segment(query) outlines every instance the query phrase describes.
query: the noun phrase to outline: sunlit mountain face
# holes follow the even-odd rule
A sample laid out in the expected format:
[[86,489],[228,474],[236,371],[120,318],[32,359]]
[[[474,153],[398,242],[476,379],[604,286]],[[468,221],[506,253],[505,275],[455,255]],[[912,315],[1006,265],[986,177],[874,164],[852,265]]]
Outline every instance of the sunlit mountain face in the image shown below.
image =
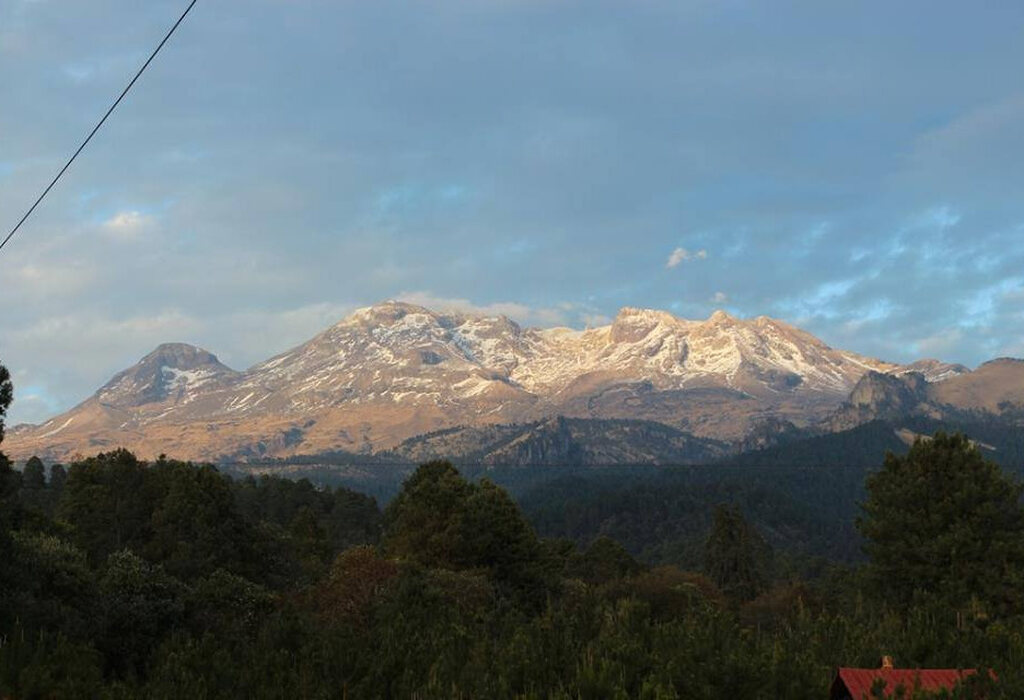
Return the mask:
[[40,425],[13,428],[4,447],[14,456],[42,453],[56,458],[124,445],[145,455],[171,454],[204,459],[284,456],[338,450],[368,454],[393,449],[414,436],[445,429],[533,423],[560,416],[577,419],[650,421],[695,439],[711,440],[716,454],[742,444],[767,424],[845,428],[876,416],[896,400],[903,411],[928,402],[999,411],[1011,404],[1023,363],[992,362],[975,371],[933,359],[902,366],[829,347],[807,332],[765,316],[743,321],[720,311],[703,321],[685,320],[663,311],[626,308],[609,325],[583,330],[523,327],[505,317],[439,312],[407,303],[389,302],[358,310],[300,346],[241,372],[227,368],[212,353],[184,344],[163,344],[134,366],[121,372],[79,406]]

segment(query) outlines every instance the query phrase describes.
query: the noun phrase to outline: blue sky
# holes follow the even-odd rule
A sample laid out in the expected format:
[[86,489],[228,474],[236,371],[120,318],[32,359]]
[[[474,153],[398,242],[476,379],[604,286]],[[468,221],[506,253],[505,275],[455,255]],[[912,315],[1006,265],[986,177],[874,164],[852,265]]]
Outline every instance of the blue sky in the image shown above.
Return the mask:
[[[296,0],[202,0],[111,121],[0,257],[0,358],[14,373],[17,394],[9,422],[40,421],[86,397],[111,375],[164,341],[192,341],[239,369],[302,341],[359,306],[390,298],[507,313],[526,325],[601,323],[623,306],[657,307],[698,319],[721,307],[739,316],[771,315],[804,327],[833,345],[900,362],[928,356],[974,365],[995,356],[1024,353],[1024,3],[886,3],[485,0],[390,1]],[[0,4],[0,225],[12,226],[185,6],[183,2],[7,0]]]

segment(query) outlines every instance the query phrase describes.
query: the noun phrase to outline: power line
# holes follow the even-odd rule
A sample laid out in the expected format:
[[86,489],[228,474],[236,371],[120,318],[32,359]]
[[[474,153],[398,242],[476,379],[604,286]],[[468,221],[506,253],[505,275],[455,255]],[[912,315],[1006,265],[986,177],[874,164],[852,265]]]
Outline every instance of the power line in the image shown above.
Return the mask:
[[0,250],[7,244],[59,180],[131,89],[139,78],[187,16],[198,0],[192,0],[188,6],[149,57],[103,116],[57,174],[24,215],[0,244]]

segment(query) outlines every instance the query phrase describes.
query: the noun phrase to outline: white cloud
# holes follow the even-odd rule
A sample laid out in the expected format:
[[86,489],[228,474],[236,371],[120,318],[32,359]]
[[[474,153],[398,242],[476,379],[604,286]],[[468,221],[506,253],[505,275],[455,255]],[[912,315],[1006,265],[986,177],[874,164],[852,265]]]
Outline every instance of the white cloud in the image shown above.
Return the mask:
[[718,291],[714,293],[711,299],[712,302],[718,304],[724,303],[728,301],[728,296],[724,292]]
[[568,326],[575,327],[605,323],[609,320],[606,316],[595,313],[594,309],[586,305],[570,302],[562,302],[553,306],[535,307],[516,302],[498,302],[487,304],[477,304],[467,299],[442,297],[427,291],[402,292],[397,296],[397,300],[422,306],[437,311],[453,311],[471,315],[486,316],[504,315],[523,325],[545,327]]
[[454,311],[472,315],[489,316],[503,315],[517,319],[529,316],[534,312],[528,305],[512,302],[498,302],[482,305],[476,304],[467,299],[437,296],[427,291],[403,292],[396,296],[396,300],[425,307],[437,311]]
[[682,247],[677,247],[671,253],[666,263],[666,268],[670,269],[676,267],[683,262],[694,260],[702,260],[707,258],[707,251],[703,249],[692,251]]
[[918,339],[914,344],[914,350],[919,357],[935,357],[940,358],[949,356],[964,339],[963,332],[959,329],[953,328],[940,331],[927,337]]
[[956,116],[945,125],[926,132],[917,138],[910,156],[912,163],[923,170],[943,165],[953,167],[980,166],[989,171],[994,163],[998,165],[1009,165],[1008,161],[1002,158],[992,159],[992,155],[1008,147],[1019,147],[1023,144],[1019,128],[1020,121],[1024,114],[1024,96],[1018,94],[979,107]]
[[40,393],[22,392],[17,389],[19,385],[15,381],[16,397],[16,403],[18,410],[16,421],[8,421],[8,425],[12,426],[21,423],[39,423],[43,422],[58,412],[51,399]]
[[96,70],[94,66],[75,63],[63,66],[61,70],[70,80],[76,83],[83,83],[88,81],[94,77]]
[[[169,310],[157,314],[115,319],[95,314],[74,314],[40,319],[26,327],[14,330],[8,334],[8,345],[18,349],[19,356],[24,356],[25,365],[39,365],[51,361],[64,368],[73,367],[87,372],[104,363],[102,359],[123,353],[125,348],[150,348],[162,342],[189,339],[201,329],[203,322],[178,310]],[[12,360],[11,365],[21,366]]]
[[344,318],[356,308],[355,304],[326,302],[310,304],[285,310],[249,310],[231,313],[221,317],[210,319],[203,334],[204,342],[210,346],[206,348],[215,354],[226,364],[240,370],[301,344]]
[[102,229],[108,237],[116,240],[125,241],[137,240],[153,230],[156,222],[153,216],[134,211],[120,211],[102,223]]
[[15,298],[23,296],[33,301],[77,294],[88,288],[95,280],[97,275],[94,266],[82,262],[66,263],[26,263],[14,269],[12,279],[8,281],[7,294]]

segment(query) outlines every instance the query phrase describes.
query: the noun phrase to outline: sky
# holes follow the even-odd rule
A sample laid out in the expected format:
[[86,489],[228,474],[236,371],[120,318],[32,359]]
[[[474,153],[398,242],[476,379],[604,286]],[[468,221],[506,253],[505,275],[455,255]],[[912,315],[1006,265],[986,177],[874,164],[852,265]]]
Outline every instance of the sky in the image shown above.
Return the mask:
[[[657,308],[699,320],[720,307],[741,318],[765,314],[798,325],[837,347],[899,362],[931,356],[972,366],[997,356],[1024,354],[1024,3],[605,0],[202,0],[104,128],[0,256],[0,360],[11,370],[17,390],[7,423],[39,422],[74,405],[162,342],[191,342],[239,370],[304,341],[358,307],[389,299],[508,315],[525,325],[584,327],[608,322],[622,306]],[[111,102],[187,4],[182,0],[3,0],[0,4],[0,227],[5,236]]]

